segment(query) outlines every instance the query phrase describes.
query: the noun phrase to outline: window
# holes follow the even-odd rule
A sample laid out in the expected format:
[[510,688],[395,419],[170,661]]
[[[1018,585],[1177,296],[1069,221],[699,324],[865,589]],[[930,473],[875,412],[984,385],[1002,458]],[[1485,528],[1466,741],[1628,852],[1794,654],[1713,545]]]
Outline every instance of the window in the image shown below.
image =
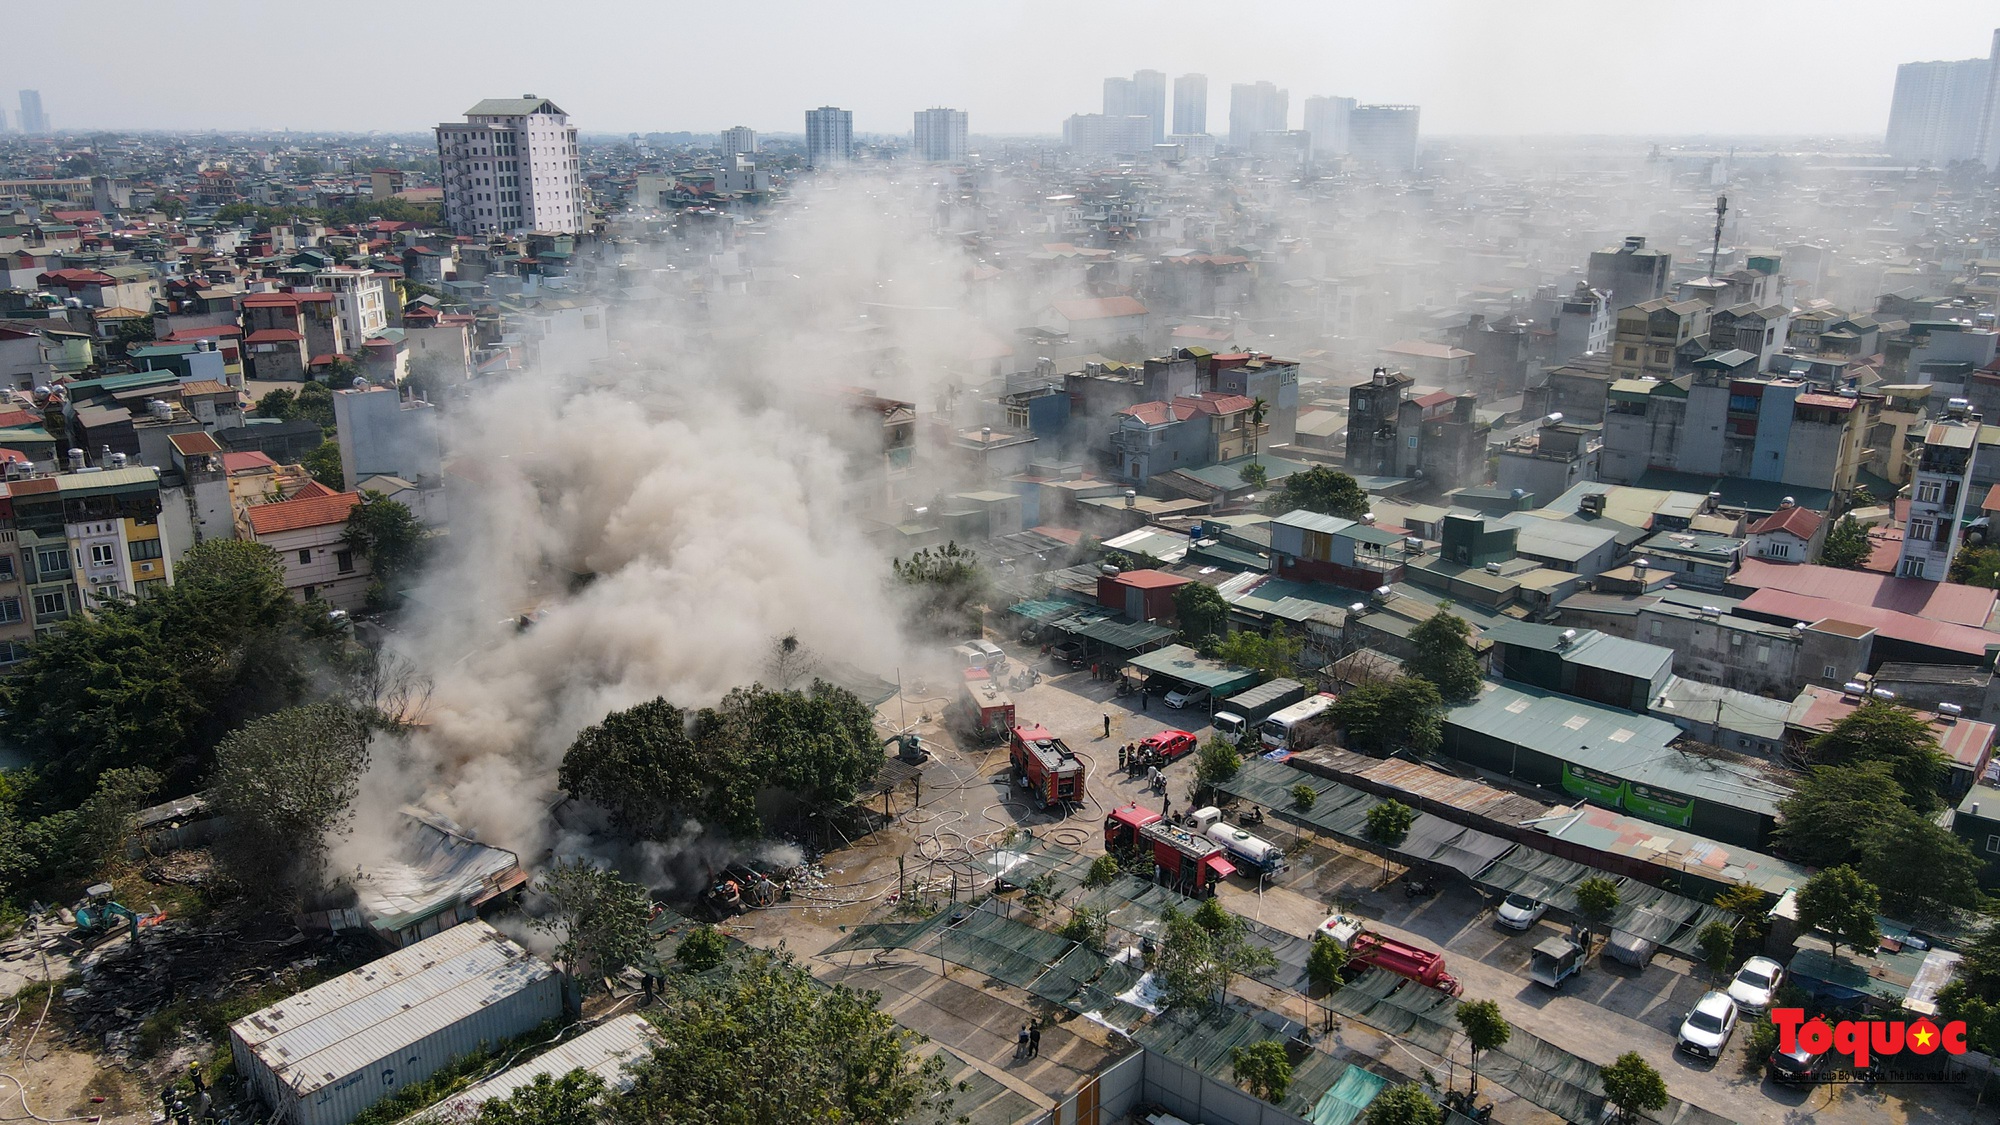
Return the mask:
[[1657,620],[1650,622],[1650,635],[1657,638],[1663,635],[1663,623]]
[[157,539],[131,541],[128,545],[128,556],[135,561],[141,561],[158,559],[162,557],[161,541]]
[[302,549],[298,551],[298,562],[301,564],[310,564],[312,557],[311,549],[307,549]]
[[115,561],[115,547],[110,544],[95,544],[90,547],[90,562],[93,567],[103,567],[112,565]]
[[1908,521],[1907,538],[1914,541],[1930,541],[1936,538],[1936,522],[1930,519],[1918,518],[1913,518]]
[[36,556],[37,572],[44,578],[53,578],[65,576],[70,572],[69,554],[66,549],[56,548],[38,551]]
[[338,573],[344,574],[351,573],[354,569],[354,562],[352,550],[341,550],[334,553]]
[[1008,406],[1007,411],[1007,424],[1009,428],[1017,431],[1029,428],[1030,424],[1029,408],[1025,406]]
[[1902,565],[1901,576],[1920,578],[1924,577],[1925,560],[1921,558],[1912,558],[1904,561]]
[[20,599],[16,597],[0,598],[0,623],[11,623],[20,621],[22,616],[22,609]]
[[311,601],[316,598],[316,586],[307,585],[303,587],[301,592],[304,600]]
[[1832,665],[1826,665],[1823,670],[1823,678],[1830,679],[1837,678],[1837,667]]
[[1622,350],[1624,360],[1628,362],[1637,360],[1638,356],[1638,350],[1634,347],[1625,347]]
[[34,609],[38,620],[44,620],[67,612],[67,600],[65,591],[58,590],[34,595]]
[[10,581],[16,578],[14,556],[9,553],[0,555],[0,581]]
[[1768,548],[1768,556],[1775,558],[1787,558],[1790,554],[1790,545],[1782,542],[1772,542]]
[[97,600],[102,603],[114,600],[118,597],[120,591],[115,584],[105,584],[97,587],[95,592]]
[[1411,449],[1417,449],[1419,444],[1419,436],[1413,435],[1407,439],[1407,446]]
[[1993,835],[1989,835],[1986,842],[1986,852],[1989,854],[2000,854],[2000,836]]
[[1917,486],[1916,499],[1923,503],[1938,503],[1942,494],[1942,482],[1931,480],[1929,481],[1920,481]]
[[1757,652],[1757,662],[1760,664],[1766,664],[1770,663],[1771,648],[1769,644],[1759,645]]

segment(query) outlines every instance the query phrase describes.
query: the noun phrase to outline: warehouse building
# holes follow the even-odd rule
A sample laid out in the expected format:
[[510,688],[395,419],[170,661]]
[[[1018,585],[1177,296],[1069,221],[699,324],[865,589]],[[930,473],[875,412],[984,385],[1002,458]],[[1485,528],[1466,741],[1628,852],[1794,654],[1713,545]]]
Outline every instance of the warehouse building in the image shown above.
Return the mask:
[[475,920],[449,929],[243,1018],[230,1027],[231,1047],[236,1071],[283,1125],[346,1125],[370,1107],[460,1058],[522,1034],[563,1014],[562,984],[558,972],[485,923]]
[[420,1114],[418,1122],[460,1123],[473,1120],[485,1102],[508,1098],[543,1074],[555,1079],[580,1069],[598,1075],[610,1090],[621,1092],[632,1088],[631,1066],[649,1057],[661,1041],[651,1024],[638,1014],[627,1014],[613,1019],[564,1044],[472,1086]]

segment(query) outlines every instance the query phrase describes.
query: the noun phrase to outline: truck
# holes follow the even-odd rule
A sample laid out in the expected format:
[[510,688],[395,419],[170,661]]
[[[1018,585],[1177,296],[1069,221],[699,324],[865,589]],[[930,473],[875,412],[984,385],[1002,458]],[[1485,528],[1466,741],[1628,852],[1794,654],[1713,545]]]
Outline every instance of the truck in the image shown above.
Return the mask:
[[1010,729],[1010,754],[1015,784],[1026,788],[1036,809],[1077,804],[1083,799],[1086,770],[1085,763],[1059,738],[1040,725],[1018,725]]
[[1155,880],[1183,894],[1197,897],[1213,894],[1216,887],[1237,872],[1225,849],[1193,828],[1170,823],[1157,812],[1133,803],[1114,810],[1106,816],[1105,842],[1108,855],[1140,855],[1153,861]]
[[1265,751],[1301,749],[1292,743],[1303,725],[1318,718],[1334,704],[1336,697],[1330,693],[1318,693],[1302,701],[1283,708],[1268,716],[1258,727],[1261,744]]
[[1533,951],[1529,974],[1532,980],[1546,987],[1559,990],[1566,979],[1580,971],[1583,949],[1579,944],[1567,937],[1552,936],[1537,944]]
[[1257,743],[1249,737],[1258,724],[1275,712],[1299,702],[1306,697],[1306,686],[1296,680],[1280,678],[1255,687],[1224,700],[1212,719],[1219,735],[1241,749],[1254,749]]
[[1447,971],[1443,955],[1366,929],[1357,919],[1341,914],[1330,916],[1319,925],[1317,932],[1333,940],[1348,952],[1348,963],[1376,967],[1454,996],[1463,994],[1463,985]]
[[1239,826],[1224,821],[1220,809],[1214,805],[1194,810],[1189,817],[1192,825],[1202,831],[1208,839],[1222,847],[1234,861],[1265,874],[1274,874],[1283,870],[1286,865],[1282,849]]
[[962,727],[980,739],[994,741],[1007,737],[1016,722],[1015,704],[987,670],[967,668],[960,693],[958,718]]

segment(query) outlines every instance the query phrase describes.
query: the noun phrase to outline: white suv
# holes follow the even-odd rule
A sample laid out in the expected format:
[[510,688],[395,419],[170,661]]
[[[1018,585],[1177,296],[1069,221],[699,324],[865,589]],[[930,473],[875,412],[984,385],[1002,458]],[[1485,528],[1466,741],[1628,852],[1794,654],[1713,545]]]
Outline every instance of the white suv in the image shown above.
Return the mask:
[[1678,1034],[1677,1049],[1710,1060],[1719,1059],[1736,1027],[1739,1014],[1738,1006],[1726,993],[1712,991],[1704,995],[1684,1020]]

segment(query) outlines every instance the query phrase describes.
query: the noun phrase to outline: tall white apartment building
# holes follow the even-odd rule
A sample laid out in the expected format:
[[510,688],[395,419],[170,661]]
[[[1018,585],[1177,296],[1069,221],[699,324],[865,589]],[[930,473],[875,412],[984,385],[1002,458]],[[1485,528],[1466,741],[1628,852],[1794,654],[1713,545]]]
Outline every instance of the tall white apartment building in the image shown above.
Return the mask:
[[914,113],[913,153],[919,160],[942,162],[962,160],[967,154],[967,115],[965,111],[945,108],[931,108]]
[[1943,582],[1961,543],[1981,424],[1979,415],[1970,412],[1964,399],[1952,399],[1943,419],[1929,425],[1916,468],[1904,538],[1896,571],[1897,576]]
[[566,113],[547,99],[527,94],[514,99],[486,99],[466,111],[464,123],[443,123],[436,127],[444,194],[445,220],[454,233],[477,236],[524,232],[579,233],[585,229],[585,208],[575,127],[569,123]]
[[806,112],[806,147],[809,166],[816,168],[849,161],[852,157],[852,112],[838,107],[824,106]]
[[1191,72],[1174,79],[1172,133],[1178,137],[1207,133],[1207,110],[1208,96],[1206,75]]
[[719,155],[725,158],[746,154],[756,154],[758,150],[757,134],[750,127],[736,126],[724,130],[720,133],[717,149]]
[[1324,159],[1347,154],[1350,142],[1350,124],[1352,115],[1357,106],[1357,99],[1332,96],[1307,97],[1304,102],[1304,130],[1311,134],[1312,154],[1315,159]]

